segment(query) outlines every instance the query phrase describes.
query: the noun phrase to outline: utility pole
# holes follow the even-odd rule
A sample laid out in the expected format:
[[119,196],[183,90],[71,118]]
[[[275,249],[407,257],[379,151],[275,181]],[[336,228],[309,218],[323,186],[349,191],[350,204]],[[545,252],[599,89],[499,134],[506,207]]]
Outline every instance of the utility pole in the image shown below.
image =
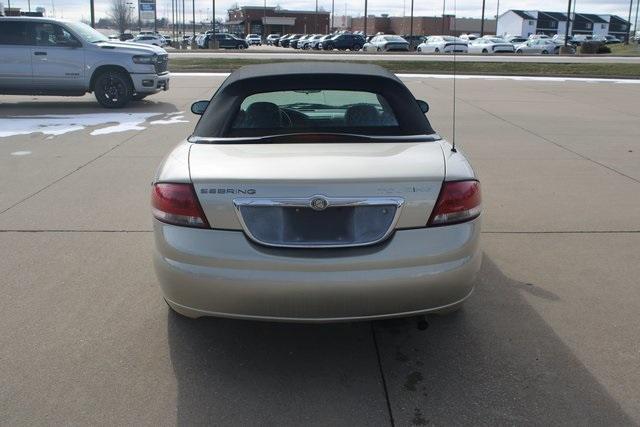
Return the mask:
[[182,0],[182,30],[183,38],[185,34],[186,36],[186,28],[185,9],[185,0]]
[[411,0],[410,19],[410,38],[409,36],[410,44],[410,48],[412,48],[414,44],[413,35],[413,31],[414,11],[414,0]]
[[367,0],[365,0],[364,13],[364,26],[363,31],[365,39],[366,39],[367,35],[367,12],[368,4]]
[[630,43],[631,35],[631,19],[633,4],[633,0],[630,0],[629,14],[628,17],[628,27],[627,36],[625,44],[627,45]]
[[193,23],[192,21],[192,26],[194,41],[195,42],[196,27],[195,10],[195,0],[192,0],[192,17]]
[[138,0],[138,31],[140,32],[142,28],[141,27],[141,21],[140,4],[140,0]]
[[265,39],[267,35],[266,32],[266,0],[264,0],[263,13],[262,33],[263,40],[264,38],[266,44],[266,39]]
[[28,0],[28,12],[31,12],[31,4],[30,0]]
[[485,6],[486,0],[483,0],[482,3],[481,25],[480,33],[480,37],[483,37],[484,35],[484,30],[485,12]]
[[[91,27],[94,28],[95,28],[95,17],[94,0],[90,0],[90,13]],[[30,10],[30,0],[29,2],[29,12]]]
[[158,34],[157,33],[157,0],[154,3],[154,33]]
[[565,32],[565,40],[564,45],[565,49],[568,49],[568,44],[569,36],[571,21],[571,0],[568,0],[568,5],[567,20]]

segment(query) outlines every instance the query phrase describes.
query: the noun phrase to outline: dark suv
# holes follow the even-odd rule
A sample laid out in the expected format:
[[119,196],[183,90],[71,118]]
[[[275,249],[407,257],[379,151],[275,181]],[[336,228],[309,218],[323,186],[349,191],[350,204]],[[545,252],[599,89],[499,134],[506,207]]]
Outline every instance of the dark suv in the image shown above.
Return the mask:
[[362,35],[352,34],[341,34],[329,39],[322,41],[318,46],[323,50],[332,50],[336,49],[341,50],[346,50],[357,51],[362,49],[365,43],[365,39]]
[[290,43],[295,40],[297,40],[296,41],[304,35],[300,34],[294,34],[290,36],[291,37],[281,39],[280,42],[280,47],[290,47]]

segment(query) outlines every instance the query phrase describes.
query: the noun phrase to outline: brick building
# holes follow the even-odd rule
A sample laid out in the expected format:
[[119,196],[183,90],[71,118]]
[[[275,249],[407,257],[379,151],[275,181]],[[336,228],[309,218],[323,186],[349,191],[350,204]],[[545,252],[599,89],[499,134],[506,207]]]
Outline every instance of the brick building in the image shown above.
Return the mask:
[[304,34],[317,33],[321,33],[325,34],[329,32],[330,20],[330,13],[323,11],[302,11],[281,9],[276,7],[248,6],[244,6],[228,10],[228,20],[225,24],[230,32],[238,34],[247,34],[251,33],[263,35],[274,33],[284,34],[289,33],[299,33]]
[[[481,20],[473,18],[456,18],[452,15],[445,15],[436,17],[414,16],[413,21],[413,35],[458,35],[468,33],[480,33]],[[367,32],[370,36],[379,32],[388,34],[409,35],[411,30],[411,17],[391,17],[387,15],[375,16],[372,15],[367,17]],[[364,31],[364,17],[352,18],[352,23],[351,27],[352,31]],[[485,34],[495,34],[496,23],[495,19],[485,19]]]

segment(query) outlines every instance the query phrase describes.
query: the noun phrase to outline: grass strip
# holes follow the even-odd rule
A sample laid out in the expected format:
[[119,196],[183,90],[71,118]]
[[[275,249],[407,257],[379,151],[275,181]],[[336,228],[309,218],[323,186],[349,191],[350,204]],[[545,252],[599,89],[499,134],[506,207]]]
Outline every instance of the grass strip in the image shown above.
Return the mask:
[[[640,64],[610,63],[551,63],[507,62],[457,62],[457,72],[461,74],[498,75],[584,77],[611,78],[640,78]],[[229,72],[246,65],[283,62],[293,62],[289,60],[277,59],[239,58],[172,58],[169,62],[170,72]],[[405,61],[358,61],[353,62],[375,64],[384,67],[395,73],[449,74],[453,72],[453,64],[449,62],[413,61],[409,60]],[[315,61],[315,59],[305,59],[304,61]],[[331,61],[348,62],[349,61],[333,60]]]

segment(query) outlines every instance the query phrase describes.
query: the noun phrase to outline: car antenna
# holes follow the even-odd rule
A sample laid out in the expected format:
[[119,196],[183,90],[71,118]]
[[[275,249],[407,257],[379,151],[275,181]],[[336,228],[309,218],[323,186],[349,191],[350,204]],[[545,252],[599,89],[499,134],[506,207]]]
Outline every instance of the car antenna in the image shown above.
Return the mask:
[[451,152],[457,152],[456,145],[456,85],[457,63],[456,45],[457,41],[455,40],[456,36],[456,15],[457,11],[456,4],[456,0],[453,0],[454,15],[453,16],[453,35],[454,39],[453,46],[453,100],[452,123],[453,127],[452,134],[452,145]]

